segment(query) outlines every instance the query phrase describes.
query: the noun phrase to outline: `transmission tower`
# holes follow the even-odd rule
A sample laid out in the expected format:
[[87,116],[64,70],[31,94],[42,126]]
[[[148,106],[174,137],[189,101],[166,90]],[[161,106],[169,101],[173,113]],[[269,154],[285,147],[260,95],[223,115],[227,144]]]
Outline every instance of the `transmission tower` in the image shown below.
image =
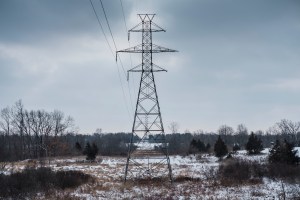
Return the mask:
[[134,118],[130,143],[128,149],[128,153],[125,171],[124,181],[131,179],[134,181],[147,179],[164,178],[172,182],[172,171],[170,163],[168,148],[168,144],[166,140],[160,109],[154,76],[154,72],[166,71],[166,70],[152,63],[153,53],[170,52],[177,52],[177,51],[156,45],[152,43],[152,32],[165,32],[165,30],[153,22],[154,14],[138,14],[141,22],[133,28],[128,31],[128,40],[131,32],[142,32],[142,44],[122,50],[116,52],[135,53],[142,53],[142,63],[128,71],[128,79],[129,77],[129,72],[140,72],[141,74],[140,83]]

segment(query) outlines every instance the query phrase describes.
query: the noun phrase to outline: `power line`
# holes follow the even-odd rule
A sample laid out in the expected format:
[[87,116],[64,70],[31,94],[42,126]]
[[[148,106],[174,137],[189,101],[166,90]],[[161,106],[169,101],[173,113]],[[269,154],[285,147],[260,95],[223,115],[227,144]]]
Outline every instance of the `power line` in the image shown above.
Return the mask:
[[[128,35],[128,45],[130,49],[131,46],[129,38],[129,34],[128,29],[126,21],[124,9],[123,5],[122,0],[120,0],[121,7],[122,11],[123,17],[125,28],[125,33],[127,33]],[[128,88],[130,97],[132,110],[134,111],[133,105],[132,96],[130,88],[130,84],[129,80],[127,80]],[[133,67],[132,58],[131,54],[129,55],[130,57],[130,62],[131,68]],[[132,76],[133,90],[134,88],[134,80]]]
[[122,0],[120,0],[120,2],[122,10],[124,22],[125,23],[126,33],[128,30],[127,25],[125,17],[124,9],[123,5]]
[[[90,0],[90,3],[93,9],[95,15],[97,19],[99,25],[101,29],[106,41],[113,56],[114,58],[114,54],[112,49],[111,46],[108,41],[102,25],[98,15],[92,2],[92,0]],[[119,68],[118,63],[116,63],[117,67],[119,80],[121,84],[122,91],[124,100],[128,114],[131,117],[129,110],[128,105],[126,98],[125,92],[123,86],[122,80],[120,75],[120,71]],[[115,46],[116,48],[116,45]]]
[[98,15],[92,2],[92,0],[90,0],[90,3],[93,9],[95,15],[97,19],[99,25],[104,36],[107,43],[112,54],[114,54],[108,40],[103,28],[102,24],[101,23]]
[[[116,52],[117,50],[117,46],[113,35],[112,32],[108,19],[106,13],[103,2],[101,1],[103,0],[99,0],[101,4],[102,9],[107,23],[107,25],[109,29],[110,34],[112,38],[115,48]],[[133,109],[134,111],[132,100],[132,95],[131,95],[129,83],[127,81],[128,90],[130,98],[130,104],[133,112]],[[119,58],[121,66],[123,70],[125,76],[126,78],[126,72],[123,65],[121,58],[119,54],[115,55]],[[124,14],[123,12],[124,20],[125,18]]]
[[104,15],[109,29],[110,33],[111,36],[116,50],[117,50],[117,47],[112,33],[109,22],[108,21],[108,20],[104,7],[102,0],[99,0],[101,4]]
[[[114,37],[113,36],[110,26],[105,10],[102,0],[99,0],[101,4],[102,8],[107,24],[107,25],[109,29],[109,31],[113,41],[115,49],[116,52],[117,50],[117,48]],[[126,72],[123,66],[122,60],[121,59],[119,55],[117,53],[117,55],[119,58],[121,65],[122,68],[125,76],[126,78]]]

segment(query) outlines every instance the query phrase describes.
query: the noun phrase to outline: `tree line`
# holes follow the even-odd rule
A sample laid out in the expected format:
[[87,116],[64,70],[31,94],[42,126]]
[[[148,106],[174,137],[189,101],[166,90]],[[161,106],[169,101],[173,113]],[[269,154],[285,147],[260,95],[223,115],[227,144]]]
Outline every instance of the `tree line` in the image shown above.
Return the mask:
[[1,110],[0,117],[1,115],[0,124],[0,161],[9,160],[17,160],[31,158],[36,158],[46,156],[58,156],[63,149],[67,149],[68,147],[64,141],[64,135],[72,130],[73,124],[73,119],[69,116],[66,117],[63,112],[56,110],[49,112],[42,110],[26,110],[21,100],[19,100],[11,107],[7,107]]
[[[54,156],[63,156],[82,155],[83,151],[87,144],[95,144],[98,154],[106,156],[127,156],[127,148],[131,135],[130,133],[102,133],[100,130],[95,133],[85,135],[76,133],[74,129],[74,121],[71,116],[66,116],[63,112],[55,110],[51,112],[43,110],[26,110],[21,100],[19,100],[13,106],[2,109],[0,115],[0,161],[9,161]],[[217,132],[205,132],[200,130],[193,133],[187,131],[184,133],[178,133],[175,123],[172,126],[172,134],[166,134],[166,139],[169,145],[169,153],[183,155],[200,152],[213,152],[215,143],[221,138],[229,151],[241,149],[245,149],[250,136],[255,134],[256,140],[259,139],[262,147],[271,147],[277,140],[282,141],[286,141],[300,146],[300,122],[293,122],[284,118],[265,132],[259,131],[249,133],[248,129],[242,124],[238,125],[236,130],[229,126],[225,125],[220,126]]]

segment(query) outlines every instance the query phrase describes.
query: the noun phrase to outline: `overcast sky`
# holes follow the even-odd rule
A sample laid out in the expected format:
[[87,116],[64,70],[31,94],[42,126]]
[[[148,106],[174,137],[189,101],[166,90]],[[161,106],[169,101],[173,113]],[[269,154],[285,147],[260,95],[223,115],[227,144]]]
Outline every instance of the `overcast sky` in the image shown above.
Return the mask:
[[[192,132],[199,129],[206,131],[216,131],[220,125],[226,124],[234,128],[242,122],[251,130],[264,130],[284,118],[296,121],[300,119],[300,1],[294,0],[142,0],[122,0],[127,27],[131,28],[140,22],[136,13],[156,13],[155,22],[166,29],[166,33],[153,33],[153,43],[180,51],[176,53],[165,53],[154,56],[154,63],[168,70],[168,72],[155,74],[160,105],[166,132],[170,132],[168,125],[172,122],[178,122],[181,133],[187,129]],[[0,109],[12,105],[21,98],[26,109],[43,109],[50,111],[57,109],[73,117],[81,133],[90,133],[101,127],[104,132],[131,131],[133,120],[133,112],[137,95],[139,74],[130,75],[129,85],[120,62],[116,66],[115,57],[110,50],[101,31],[89,0],[0,0]],[[127,35],[120,0],[102,0],[118,50],[128,48]],[[141,63],[141,55],[120,54],[125,71]],[[115,50],[99,1],[92,0],[111,46]],[[133,32],[130,37],[130,44],[135,45],[141,42],[141,35]]]

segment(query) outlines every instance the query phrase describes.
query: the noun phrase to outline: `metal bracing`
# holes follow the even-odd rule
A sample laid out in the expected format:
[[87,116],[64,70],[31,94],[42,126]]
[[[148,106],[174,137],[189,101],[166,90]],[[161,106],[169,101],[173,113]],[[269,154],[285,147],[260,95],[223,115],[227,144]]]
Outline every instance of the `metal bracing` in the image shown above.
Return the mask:
[[165,177],[172,182],[172,172],[168,150],[168,143],[166,142],[164,130],[155,82],[154,76],[154,72],[166,71],[166,70],[152,63],[152,53],[170,52],[177,52],[174,50],[152,44],[152,32],[164,32],[166,31],[152,21],[155,15],[156,14],[138,14],[138,15],[142,21],[128,32],[142,32],[142,44],[133,47],[118,51],[116,52],[135,53],[142,53],[142,63],[139,65],[127,71],[129,72],[141,72],[140,84],[132,129],[132,134],[128,149],[128,155],[126,164],[124,181],[130,179],[134,181],[136,180],[152,178],[163,178]]

